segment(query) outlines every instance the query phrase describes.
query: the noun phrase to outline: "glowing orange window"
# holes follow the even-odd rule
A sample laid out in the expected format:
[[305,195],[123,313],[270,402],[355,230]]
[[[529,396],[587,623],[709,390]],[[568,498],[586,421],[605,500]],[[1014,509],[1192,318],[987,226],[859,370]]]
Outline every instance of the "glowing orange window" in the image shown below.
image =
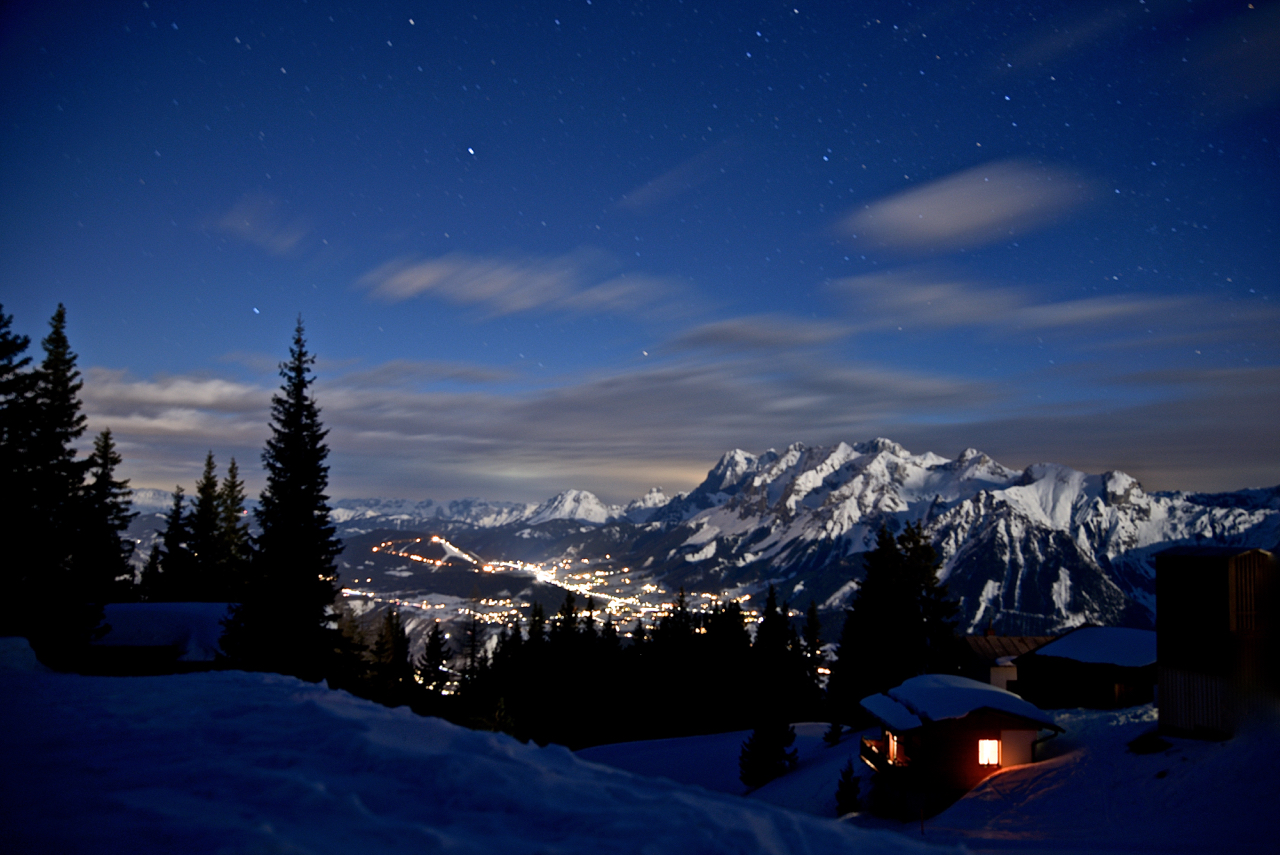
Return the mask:
[[978,761],[980,765],[987,766],[998,766],[1000,763],[1000,741],[997,739],[980,739],[978,742]]

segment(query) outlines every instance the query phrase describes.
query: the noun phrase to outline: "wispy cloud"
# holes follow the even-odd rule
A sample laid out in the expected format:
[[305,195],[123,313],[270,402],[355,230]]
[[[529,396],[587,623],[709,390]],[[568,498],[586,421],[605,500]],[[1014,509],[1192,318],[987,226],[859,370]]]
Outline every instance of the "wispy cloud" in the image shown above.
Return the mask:
[[616,203],[614,208],[636,212],[647,212],[688,192],[723,172],[727,166],[737,162],[742,157],[742,142],[736,138],[722,142],[682,163],[629,192]]
[[1278,353],[1274,329],[1280,322],[1280,308],[1264,300],[1236,301],[1199,295],[1159,295],[1134,292],[1083,297],[1050,297],[1050,287],[1012,287],[975,283],[947,275],[943,269],[918,268],[831,281],[827,286],[832,294],[846,302],[847,322],[855,332],[898,328],[909,331],[970,329],[989,339],[1052,335],[1078,357],[1086,352],[1132,348],[1193,350],[1225,341],[1235,346],[1253,348],[1259,358]]
[[291,254],[311,230],[310,224],[303,217],[290,217],[285,213],[282,201],[275,197],[260,192],[243,195],[230,210],[210,224],[213,228],[259,246],[274,255],[283,256]]
[[666,346],[673,350],[698,349],[711,349],[727,351],[750,350],[782,351],[832,342],[850,334],[850,325],[830,322],[809,321],[781,315],[757,315],[734,318],[700,325],[678,334]]
[[1166,318],[1171,314],[1186,311],[1196,301],[1189,298],[1130,295],[1111,295],[1050,301],[1034,289],[982,285],[926,270],[908,270],[835,280],[828,285],[834,293],[852,302],[852,324],[861,329],[900,327],[919,329],[938,329],[962,327],[986,327],[1005,333],[1012,331],[1031,332],[1077,328],[1099,331],[1107,325],[1123,324],[1128,328],[1141,319]]
[[945,250],[985,245],[1029,232],[1046,225],[1087,201],[1093,193],[1090,182],[1068,171],[1016,160],[1006,160],[979,166],[871,203],[843,218],[836,231],[891,248],[921,251]]
[[646,276],[618,275],[615,265],[603,254],[587,251],[545,259],[529,258],[515,260],[477,257],[458,253],[432,259],[402,258],[388,262],[362,276],[358,283],[378,298],[394,303],[429,294],[455,304],[480,306],[492,317],[531,311],[564,311],[583,314],[633,311],[660,303],[671,290],[667,282]]

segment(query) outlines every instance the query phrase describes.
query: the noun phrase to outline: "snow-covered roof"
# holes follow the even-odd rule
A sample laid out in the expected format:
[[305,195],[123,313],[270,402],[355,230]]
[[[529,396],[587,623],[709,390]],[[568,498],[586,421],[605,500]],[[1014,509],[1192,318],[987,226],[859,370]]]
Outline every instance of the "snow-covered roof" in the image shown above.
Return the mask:
[[105,646],[158,647],[174,647],[180,650],[179,661],[196,662],[212,662],[220,651],[220,642],[223,630],[221,622],[228,614],[228,603],[187,602],[183,603],[122,603],[105,605],[105,621],[112,629],[94,644]]
[[[909,729],[924,722],[963,717],[977,710],[985,708],[1010,713],[1041,724],[1045,727],[1058,729],[1052,718],[1035,706],[1015,694],[991,685],[961,676],[930,674],[912,678],[883,694],[871,696],[862,700],[860,704],[892,729]],[[916,724],[906,724],[909,720],[903,713],[915,720]]]
[[861,705],[877,718],[894,730],[908,730],[921,726],[922,722],[918,716],[900,703],[884,694],[878,694],[866,698],[861,701]]
[[1156,631],[1113,627],[1084,627],[1076,630],[1036,650],[1035,655],[1060,657],[1086,663],[1111,664],[1126,667],[1140,667],[1156,663]]

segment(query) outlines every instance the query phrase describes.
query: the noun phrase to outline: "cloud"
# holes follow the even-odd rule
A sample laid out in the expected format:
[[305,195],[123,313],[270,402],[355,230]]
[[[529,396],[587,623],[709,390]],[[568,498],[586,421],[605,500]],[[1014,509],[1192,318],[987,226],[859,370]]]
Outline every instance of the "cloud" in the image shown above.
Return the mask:
[[396,302],[431,294],[454,304],[482,306],[494,317],[530,311],[565,311],[573,313],[630,312],[660,303],[672,290],[666,282],[651,277],[612,275],[614,265],[600,253],[586,251],[545,259],[514,260],[483,258],[457,253],[433,259],[404,258],[388,262],[362,276],[358,283],[379,299]]
[[741,158],[742,142],[737,139],[730,139],[720,143],[629,192],[614,204],[614,208],[635,212],[646,212],[678,197],[704,183],[724,171],[727,165],[737,162]]
[[260,247],[277,256],[290,255],[312,229],[304,218],[287,218],[282,211],[283,203],[275,197],[260,193],[250,193],[243,195],[230,210],[212,224],[215,229],[234,236]]
[[899,328],[910,332],[972,328],[991,338],[1007,338],[1015,334],[1056,337],[1075,351],[1134,348],[1195,350],[1215,343],[1230,342],[1232,346],[1257,348],[1257,356],[1276,353],[1275,325],[1280,323],[1280,309],[1260,300],[1240,301],[1196,295],[1164,296],[1134,292],[1062,299],[1047,299],[1044,287],[1006,287],[969,282],[947,275],[945,271],[920,268],[834,280],[827,284],[828,291],[846,302],[850,328],[856,332]]
[[812,322],[774,314],[734,318],[698,326],[677,335],[667,346],[674,350],[694,349],[739,350],[784,350],[827,343],[846,336],[850,330],[848,325],[826,322]]
[[1006,160],[970,169],[866,205],[863,209],[849,214],[837,226],[837,232],[895,249],[927,251],[977,247],[1026,233],[1046,225],[1087,201],[1093,193],[1089,182],[1071,173],[1022,161]]
[[1090,473],[1119,469],[1139,479],[1146,490],[1230,491],[1247,487],[1268,487],[1280,484],[1280,433],[1274,429],[1280,417],[1280,366],[1263,366],[1136,373],[1115,378],[1115,385],[1141,391],[1161,390],[1161,399],[1133,404],[1073,404],[981,420],[962,425],[904,425],[890,435],[914,450],[932,449],[951,456],[967,445],[979,447],[1006,465],[1021,467],[1043,460],[1066,464]]
[[[755,452],[797,441],[821,445],[888,435],[918,452],[932,449],[951,456],[967,446],[979,447],[1010,466],[1050,459],[1090,471],[1123,468],[1152,488],[1226,489],[1280,482],[1280,440],[1273,434],[1280,400],[1280,368],[1228,368],[1119,374],[1115,363],[1076,366],[1054,381],[1074,383],[1071,395],[1040,401],[1043,375],[991,381],[944,372],[909,371],[880,364],[842,360],[828,350],[770,348],[767,332],[784,326],[768,316],[703,327],[688,335],[678,359],[661,357],[621,370],[562,377],[555,384],[515,387],[505,375],[463,363],[397,361],[319,377],[315,391],[331,450],[331,496],[375,495],[446,499],[470,495],[534,502],[569,487],[593,490],[609,501],[625,501],[659,485],[671,492],[693,488],[722,453],[737,446]],[[138,486],[193,485],[207,448],[221,463],[235,455],[253,492],[263,485],[255,463],[268,433],[269,401],[276,383],[248,384],[212,377],[131,378],[122,372],[89,369],[83,394],[92,431],[111,426],[126,458],[121,472]],[[820,324],[808,339],[823,346]]]

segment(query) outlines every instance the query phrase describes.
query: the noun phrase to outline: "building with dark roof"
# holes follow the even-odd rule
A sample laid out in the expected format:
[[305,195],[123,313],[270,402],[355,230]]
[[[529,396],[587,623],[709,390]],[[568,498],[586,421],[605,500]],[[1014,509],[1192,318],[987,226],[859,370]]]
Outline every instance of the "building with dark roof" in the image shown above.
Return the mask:
[[1156,633],[1149,630],[1114,627],[1081,627],[1057,638],[1029,653],[1019,656],[1015,661],[1018,671],[1017,691],[1025,698],[1043,709],[1078,708],[1115,709],[1149,703],[1153,700],[1156,680],[1157,644]]
[[964,676],[1010,691],[1017,691],[1018,670],[1015,661],[1017,657],[1028,653],[1053,640],[1057,636],[1000,636],[989,634],[964,636],[962,672]]

